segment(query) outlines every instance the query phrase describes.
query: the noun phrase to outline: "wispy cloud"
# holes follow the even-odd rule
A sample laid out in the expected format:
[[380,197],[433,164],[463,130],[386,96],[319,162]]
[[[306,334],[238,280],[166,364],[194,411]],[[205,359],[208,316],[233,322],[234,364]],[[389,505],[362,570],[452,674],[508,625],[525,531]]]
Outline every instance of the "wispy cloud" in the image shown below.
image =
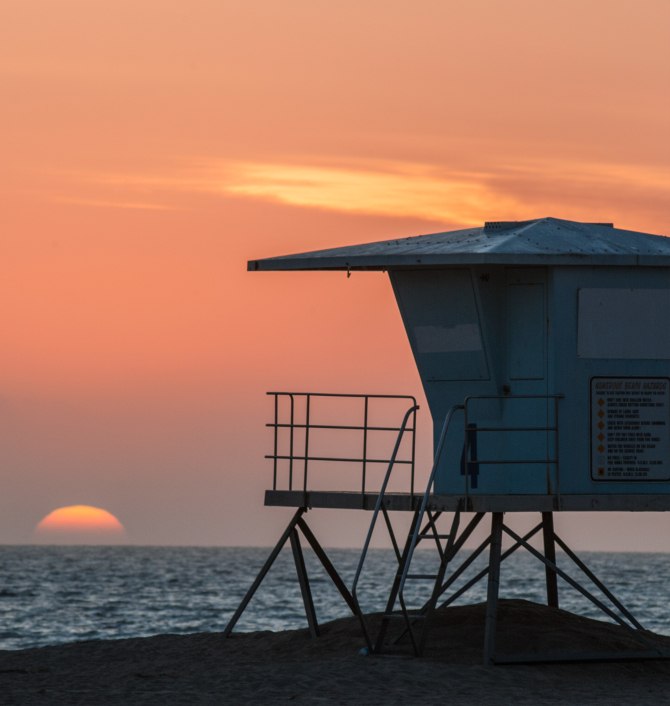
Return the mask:
[[514,196],[498,193],[489,185],[490,175],[478,173],[450,172],[428,165],[395,163],[379,167],[364,165],[341,167],[271,163],[241,163],[228,165],[220,181],[221,191],[228,194],[271,200],[288,205],[393,217],[407,217],[463,223],[473,222],[495,203],[497,210],[508,212],[518,210],[520,203]]
[[433,165],[401,162],[353,163],[346,165],[325,166],[314,164],[243,162],[222,165],[218,173],[212,168],[211,180],[226,194],[264,199],[299,207],[308,207],[392,217],[406,217],[458,224],[473,224],[494,218],[524,218],[552,215],[578,219],[613,219],[622,225],[652,228],[667,228],[667,204],[670,197],[670,169],[653,165],[626,164],[564,159],[525,160],[517,159],[492,163],[488,169],[459,170]]
[[58,200],[90,206],[166,210],[179,208],[178,193],[256,199],[298,207],[390,217],[411,218],[455,224],[472,224],[493,218],[520,218],[554,215],[576,218],[638,218],[646,213],[662,214],[670,195],[670,171],[661,167],[558,159],[499,161],[489,169],[464,170],[436,165],[396,161],[353,160],[336,162],[332,160],[240,161],[210,159],[181,163],[159,173],[106,173],[69,175],[84,185],[79,195]]

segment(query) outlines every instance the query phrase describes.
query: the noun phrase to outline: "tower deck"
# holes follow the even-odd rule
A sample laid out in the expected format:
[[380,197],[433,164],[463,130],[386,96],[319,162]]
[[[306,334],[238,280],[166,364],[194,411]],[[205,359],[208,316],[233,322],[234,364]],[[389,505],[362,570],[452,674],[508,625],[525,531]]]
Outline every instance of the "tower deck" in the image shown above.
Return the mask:
[[[429,509],[436,512],[494,512],[611,511],[670,511],[670,497],[666,495],[525,495],[449,495],[431,494],[429,501]],[[279,507],[341,509],[374,511],[378,498],[378,492],[324,491],[272,490],[265,491],[265,505]],[[382,505],[389,511],[413,512],[421,506],[422,494],[397,492],[385,492]]]

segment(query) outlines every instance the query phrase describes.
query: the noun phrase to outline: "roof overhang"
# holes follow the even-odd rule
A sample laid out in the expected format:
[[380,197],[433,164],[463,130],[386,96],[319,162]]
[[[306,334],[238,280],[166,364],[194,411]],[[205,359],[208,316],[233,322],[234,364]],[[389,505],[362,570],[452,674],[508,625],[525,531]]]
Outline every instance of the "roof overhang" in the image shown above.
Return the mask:
[[374,270],[407,269],[481,265],[556,266],[663,266],[670,267],[670,239],[661,236],[613,228],[612,224],[575,222],[551,218],[520,222],[491,222],[482,227],[378,242],[249,261],[249,271]]

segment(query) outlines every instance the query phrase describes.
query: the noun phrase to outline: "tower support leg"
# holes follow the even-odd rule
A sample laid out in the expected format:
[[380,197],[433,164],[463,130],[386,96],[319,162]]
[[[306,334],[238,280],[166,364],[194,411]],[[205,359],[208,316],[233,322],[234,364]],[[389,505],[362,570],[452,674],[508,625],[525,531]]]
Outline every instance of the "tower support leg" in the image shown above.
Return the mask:
[[[552,565],[556,565],[555,539],[553,519],[553,512],[542,512],[542,525],[544,549],[544,553],[545,557]],[[555,608],[559,608],[557,577],[556,573],[549,564],[545,564],[545,568],[547,599],[547,606]]]
[[491,540],[489,552],[489,563],[487,597],[484,648],[484,665],[494,665],[498,598],[499,594],[501,551],[502,544],[503,512],[492,512]]
[[299,535],[300,530],[320,561],[328,575],[353,613],[362,620],[359,606],[322,547],[302,516],[307,512],[307,507],[301,507],[295,513],[232,617],[226,626],[223,633],[224,637],[229,637],[235,626],[283,548],[289,539],[291,547],[310,632],[313,637],[319,636],[319,628],[314,607],[312,595]]
[[312,595],[301,546],[297,529],[294,527],[289,536],[304,606],[311,636],[318,637],[319,631]]
[[256,578],[249,589],[232,617],[223,632],[223,636],[227,637],[232,633],[233,629],[273,564],[290,535],[293,531],[298,521],[307,510],[303,507],[298,509],[264,564]]

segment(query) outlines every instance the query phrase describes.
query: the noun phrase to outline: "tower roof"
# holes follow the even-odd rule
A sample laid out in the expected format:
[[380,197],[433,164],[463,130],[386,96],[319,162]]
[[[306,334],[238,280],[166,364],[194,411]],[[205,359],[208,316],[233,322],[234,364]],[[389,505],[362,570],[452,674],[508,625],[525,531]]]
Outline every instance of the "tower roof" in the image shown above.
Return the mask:
[[584,223],[547,217],[528,221],[502,221],[488,222],[482,227],[437,233],[249,261],[248,270],[374,270],[480,264],[539,265],[571,265],[670,266],[670,239],[662,236],[615,228],[609,223]]

